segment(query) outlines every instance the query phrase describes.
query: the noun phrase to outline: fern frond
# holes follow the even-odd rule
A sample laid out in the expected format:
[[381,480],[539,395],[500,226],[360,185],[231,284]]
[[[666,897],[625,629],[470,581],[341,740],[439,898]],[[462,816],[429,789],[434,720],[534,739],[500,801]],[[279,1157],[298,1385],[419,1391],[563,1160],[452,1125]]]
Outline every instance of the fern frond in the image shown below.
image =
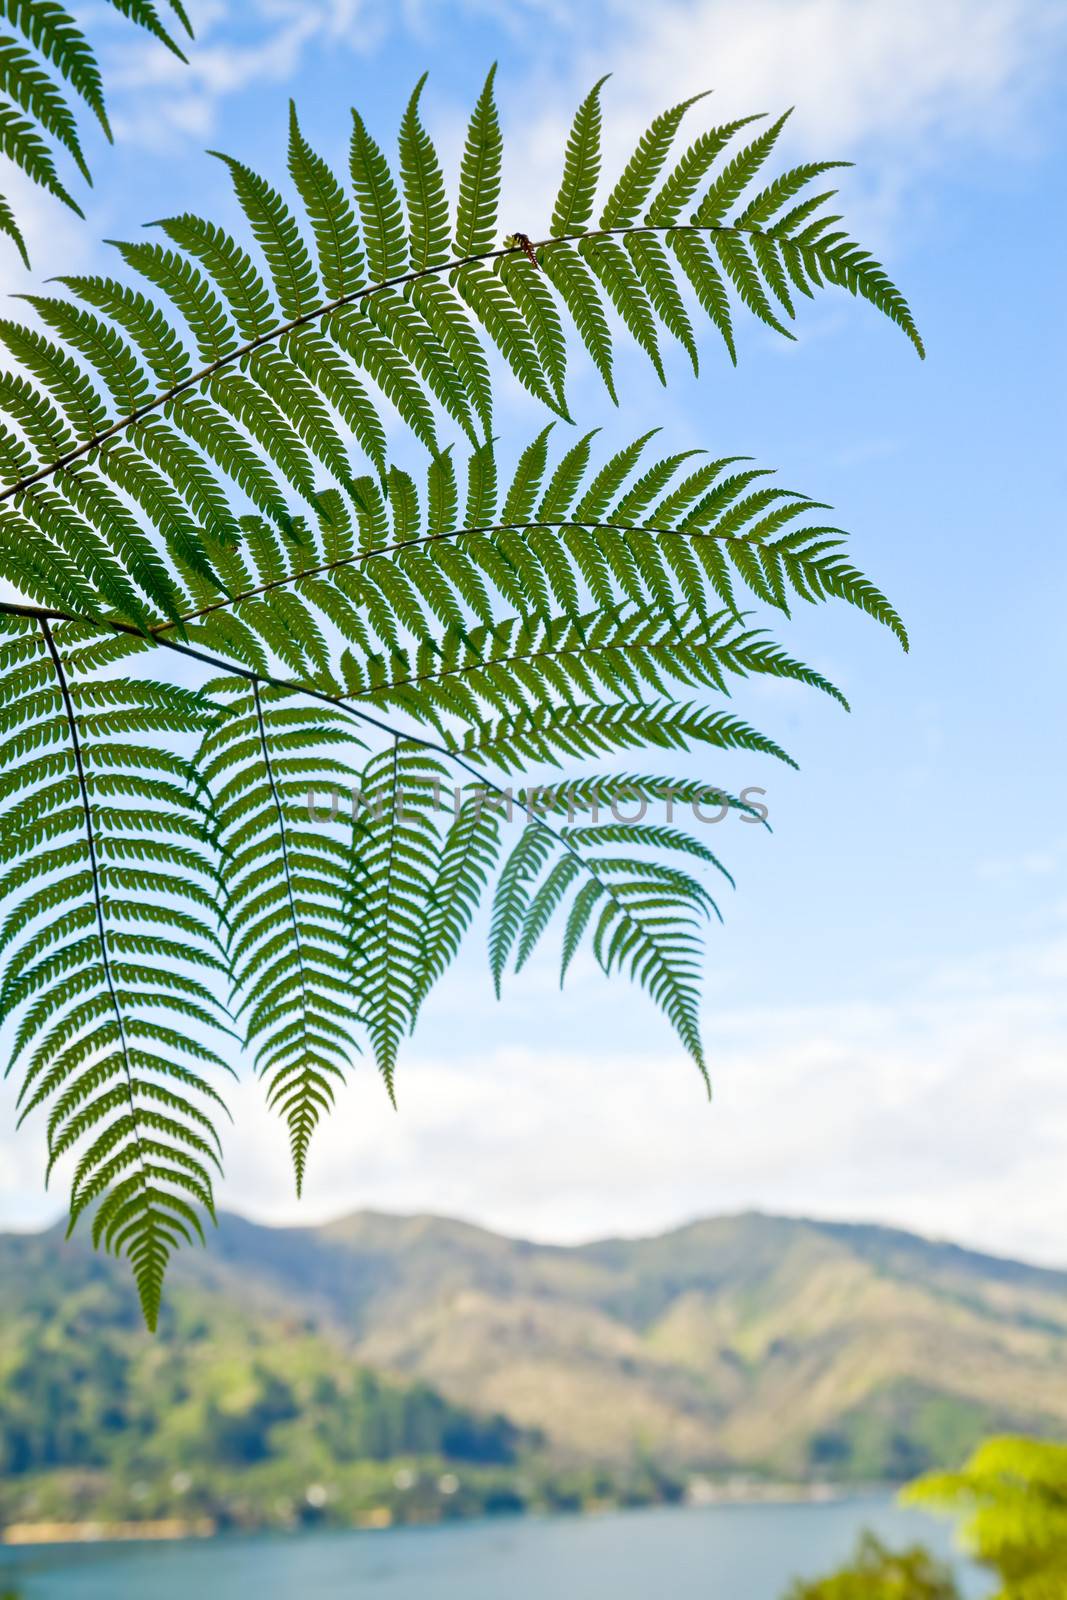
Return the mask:
[[456,231],[454,248],[457,259],[489,254],[498,238],[497,212],[501,183],[502,141],[494,98],[494,82],[496,69],[495,64],[489,72],[471,118],[460,172]]
[[30,262],[26,242],[9,203],[4,197],[0,194],[0,233],[11,239],[15,246],[25,267],[29,270]]
[[440,161],[434,146],[419,117],[419,100],[426,78],[425,73],[416,86],[404,115],[399,136],[399,154],[409,228],[409,268],[420,273],[448,262],[450,237],[449,206]]
[[421,941],[412,1004],[414,1014],[454,957],[484,893],[501,848],[501,812],[482,789],[475,792],[462,798],[454,808],[453,820],[441,842],[422,922]]
[[[822,210],[829,193],[803,200],[804,188],[835,163],[807,162],[771,179],[752,197],[784,119],[773,124],[716,170],[716,163],[751,117],[708,130],[671,165],[671,145],[693,100],[656,118],[603,204],[600,227],[592,227],[601,161],[600,83],[583,101],[570,132],[557,201],[547,231],[538,239],[517,232],[496,240],[502,149],[491,72],[476,105],[462,159],[450,257],[450,202],[439,156],[420,115],[421,78],[402,119],[397,171],[359,113],[354,111],[349,180],[333,172],[305,141],[291,109],[287,166],[299,201],[293,206],[271,180],[225,155],[251,241],[244,242],[210,220],[185,215],[162,223],[174,246],[119,244],[124,262],[170,302],[165,310],[143,291],[105,289],[100,281],[73,280],[67,287],[120,324],[112,339],[75,340],[73,321],[52,324],[114,403],[59,456],[42,451],[0,490],[3,503],[96,451],[115,434],[134,434],[160,412],[220,473],[247,493],[251,473],[224,426],[235,414],[268,474],[277,466],[310,508],[319,487],[291,446],[268,460],[281,419],[310,412],[309,384],[317,398],[315,465],[343,488],[360,470],[341,471],[334,433],[345,428],[381,471],[382,401],[391,403],[432,454],[439,450],[435,413],[441,407],[475,439],[489,436],[491,413],[486,346],[493,347],[522,385],[545,406],[567,418],[566,355],[568,328],[576,330],[613,398],[614,323],[620,322],[665,380],[660,331],[681,343],[695,367],[700,349],[685,303],[691,291],[737,360],[732,301],[787,338],[795,288],[808,297],[824,284],[838,285],[880,309],[923,351],[909,308],[880,265]],[[126,373],[149,371],[158,388],[136,400],[113,381],[120,336]],[[275,501],[261,486],[255,506],[280,518]],[[317,354],[314,360],[294,359],[294,341]]]
[[287,1123],[298,1195],[304,1186],[310,1142],[320,1118],[332,1105],[353,1051],[343,908],[349,882],[345,844],[321,817],[309,815],[310,795],[352,785],[355,771],[343,755],[354,744],[352,727],[280,692],[232,679],[212,680],[208,690],[224,712],[207,731],[194,763],[211,797],[226,934],[226,952],[241,1024],[267,1087],[268,1102]]
[[440,842],[437,828],[441,786],[450,777],[446,767],[423,749],[395,737],[388,748],[369,762],[359,782],[359,802],[353,827],[350,917],[353,980],[359,996],[360,1019],[364,1022],[391,1100],[395,1103],[394,1075],[399,1042],[413,1025],[420,996],[426,991],[427,960],[440,963],[449,948],[449,936],[439,929],[431,951],[427,951],[428,911],[440,870]]
[[213,1116],[222,1103],[212,1080],[227,1064],[214,1045],[183,1038],[189,1019],[217,1032],[223,1021],[214,986],[223,969],[212,913],[207,825],[188,762],[171,751],[175,739],[210,722],[210,712],[189,691],[147,681],[120,682],[87,675],[81,644],[87,630],[4,620],[0,659],[5,695],[0,717],[4,770],[18,776],[5,787],[0,867],[5,918],[0,943],[6,950],[0,1014],[13,1022],[14,1048],[8,1070],[21,1071],[21,1116],[48,1105],[49,1171],[68,1154],[76,1158],[71,1191],[71,1227],[91,1209],[93,1238],[129,1258],[149,1326],[156,1325],[165,1263],[176,1244],[202,1235],[200,1212],[213,1213],[211,1172],[220,1162]]
[[[635,742],[677,746],[694,740],[784,754],[737,719],[683,706],[636,701],[629,647],[615,649],[599,613],[576,636],[613,653],[612,670],[600,679],[625,702],[577,704],[550,669],[542,711],[527,714],[523,701],[536,681],[514,660],[510,676],[520,686],[518,714],[481,727],[462,705],[472,736],[461,742],[446,731],[442,742],[411,736],[334,694],[246,671],[211,686],[220,698],[251,693],[252,711],[232,722],[224,713],[206,735],[207,787],[218,790],[220,869],[229,961],[253,1011],[250,1032],[273,1026],[286,1054],[275,1065],[274,1097],[286,1111],[300,1181],[313,1126],[330,1103],[341,1062],[308,1055],[348,1041],[343,993],[366,1029],[392,1097],[398,1041],[412,1027],[429,985],[452,957],[499,855],[503,833],[480,810],[487,802],[511,819],[514,796],[491,781],[458,808],[452,828],[442,833],[443,785],[455,766],[475,776],[482,758],[504,766],[517,754],[583,756]],[[709,799],[707,785],[618,776],[574,780],[517,796],[531,821],[501,873],[491,937],[491,964],[497,983],[513,948],[523,966],[567,891],[578,885],[564,935],[563,972],[587,932],[603,971],[625,970],[655,998],[706,1075],[697,1017],[699,925],[717,906],[698,878],[653,856],[617,855],[615,846],[682,852],[722,872],[712,851],[672,825],[672,805]],[[301,782],[340,770],[306,751],[322,736],[316,720],[290,696],[305,696],[390,739],[362,773],[349,854],[334,839],[319,847],[331,865],[321,874],[314,841],[304,839],[301,869],[311,862],[311,895],[297,900],[297,861],[283,811],[279,761],[271,756],[263,702],[268,687],[290,703],[275,713],[286,770]],[[322,1032],[310,1046],[308,1017],[287,1015],[311,978],[301,916],[310,917],[319,945],[315,970]],[[240,874],[255,870],[266,827],[277,830],[279,863],[274,882],[249,901]],[[262,764],[262,801],[249,821],[243,805],[226,815],[248,759]],[[788,670],[787,661],[751,637],[730,642],[745,667]],[[628,820],[616,810],[619,801],[666,798],[667,824]],[[442,677],[468,642],[465,636],[442,649]],[[259,535],[268,571],[278,555],[268,528]],[[713,790],[718,810],[751,806]],[[174,642],[168,648],[211,662],[199,649]],[[275,927],[279,902],[288,909],[288,932]],[[347,951],[349,984],[332,972]],[[574,472],[566,470],[563,487],[555,491],[573,494]],[[597,807],[611,803],[612,822],[600,821]],[[346,736],[335,718],[327,725],[338,739]],[[673,636],[665,664],[673,663],[678,643]],[[566,811],[566,826],[545,819]],[[139,647],[152,646],[127,627]],[[576,814],[592,809],[588,824]]]
[[[550,833],[536,817],[528,823],[502,870],[494,899],[490,962],[497,987],[513,949],[516,968],[521,968],[576,884],[564,933],[561,982],[584,935],[589,935],[594,957],[606,975],[622,970],[647,991],[667,1017],[708,1083],[699,1019],[700,924],[717,909],[708,891],[692,874],[658,859],[613,854],[618,844],[632,851],[652,847],[659,854],[674,849],[717,867],[716,857],[698,840],[675,829],[638,822],[590,823]],[[642,786],[617,779],[597,784],[598,799],[631,798]]]
[[705,94],[698,94],[657,116],[642,137],[602,210],[599,222],[599,229],[611,229],[628,226],[633,223],[661,172],[682,121],[689,108],[703,98]]
[[[124,273],[66,278],[63,295],[31,298],[33,325],[0,321],[16,369],[0,377],[0,576],[22,597],[0,603],[1,1010],[12,1019],[26,1111],[50,1106],[50,1159],[75,1158],[72,1218],[92,1208],[97,1237],[130,1256],[151,1322],[168,1253],[211,1212],[216,1070],[230,1064],[211,1040],[226,989],[290,1142],[299,1191],[312,1139],[361,1043],[368,1040],[392,1097],[399,1049],[491,888],[491,976],[525,967],[558,923],[563,978],[581,950],[647,989],[706,1076],[697,994],[704,924],[719,912],[706,879],[726,871],[707,843],[676,823],[672,808],[702,805],[763,822],[767,812],[704,782],[584,769],[629,750],[735,750],[790,761],[780,743],[721,700],[755,675],[803,683],[845,702],[829,679],[778,646],[743,608],[845,600],[908,640],[898,613],[859,570],[823,506],[742,459],[653,451],[650,432],[604,457],[589,432],[562,443],[544,427],[510,465],[493,445],[492,364],[497,358],[539,404],[570,421],[565,381],[575,331],[613,397],[615,341],[621,327],[668,379],[667,335],[698,366],[693,296],[736,360],[736,305],[780,333],[824,283],[866,298],[919,343],[906,302],[810,188],[832,162],[766,174],[781,120],[736,146],[749,117],[705,132],[673,155],[691,100],[656,118],[600,202],[602,80],[583,101],[570,132],[556,206],[544,236],[499,232],[502,143],[490,71],[470,122],[453,197],[423,117],[421,79],[402,116],[397,160],[354,112],[348,173],[338,173],[310,146],[290,108],[285,182],[225,155],[240,214],[235,228],[189,213],[161,219],[157,238],[118,246]],[[20,77],[13,116],[30,112],[74,156],[77,129],[17,40],[0,69]],[[0,0],[44,58],[59,40],[87,98],[96,92],[54,0]],[[173,689],[146,676],[145,652],[212,677],[202,690]],[[427,452],[421,466],[386,450],[391,409]],[[160,0],[112,0],[149,32],[167,31]],[[557,782],[531,787],[530,765],[555,769]]]
[[[321,515],[298,542],[275,543],[273,565],[254,574],[213,548],[216,582],[182,568],[197,603],[152,627],[156,637],[180,626],[225,653],[228,647],[218,631],[220,620],[233,614],[254,629],[271,618],[255,602],[285,592],[308,613],[308,626],[323,627],[329,607],[345,606],[344,629],[361,642],[376,634],[387,652],[398,646],[397,622],[422,641],[432,637],[433,620],[462,632],[472,613],[486,624],[493,615],[494,598],[532,618],[582,614],[590,601],[613,615],[620,602],[656,608],[673,620],[681,612],[718,620],[722,605],[737,615],[739,585],[776,609],[787,610],[794,597],[812,604],[834,596],[859,607],[891,628],[907,647],[903,623],[887,600],[847,559],[845,534],[806,518],[825,509],[804,496],[765,483],[766,474],[756,469],[732,472],[729,459],[710,461],[680,477],[688,457],[673,455],[644,466],[650,435],[644,435],[597,468],[592,465],[591,434],[563,454],[550,474],[547,431],[531,442],[503,484],[494,451],[482,446],[468,459],[465,517],[458,516],[459,489],[448,457],[431,463],[421,498],[405,474],[387,473],[385,497],[369,478],[350,485],[363,538],[334,547],[335,522]],[[351,605],[364,616],[362,625],[351,618]],[[365,681],[361,667],[351,682]]]
[[564,159],[564,170],[550,225],[553,238],[583,232],[592,214],[600,167],[601,111],[598,95],[607,77],[599,80],[579,108],[571,128]]

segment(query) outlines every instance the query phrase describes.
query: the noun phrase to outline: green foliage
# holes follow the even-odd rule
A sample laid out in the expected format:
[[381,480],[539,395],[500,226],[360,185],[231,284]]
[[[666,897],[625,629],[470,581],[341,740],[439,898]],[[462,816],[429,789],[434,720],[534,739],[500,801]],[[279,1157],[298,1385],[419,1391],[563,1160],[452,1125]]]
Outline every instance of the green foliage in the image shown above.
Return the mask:
[[994,1569],[1002,1581],[994,1600],[1051,1600],[1067,1592],[1067,1444],[1008,1436],[991,1438],[977,1448],[959,1473],[930,1474],[910,1487],[905,1496],[911,1503],[963,1515],[963,1539],[978,1560]]
[[[81,216],[82,212],[58,174],[49,138],[68,154],[87,183],[92,181],[82,148],[76,117],[67,96],[66,85],[93,112],[106,136],[111,139],[99,70],[89,43],[75,20],[57,0],[0,0],[0,18],[15,34],[0,36],[0,152],[37,183]],[[157,37],[181,59],[185,59],[152,0],[108,0],[119,12]],[[0,196],[0,231],[14,242],[26,266],[30,266],[25,241],[10,203]],[[181,0],[167,0],[184,33],[191,35],[191,28]]]
[[[130,1256],[151,1322],[168,1251],[212,1213],[215,1075],[248,1045],[288,1131],[299,1190],[312,1137],[355,1054],[368,1045],[393,1096],[399,1046],[486,899],[493,981],[525,965],[555,922],[564,977],[580,949],[648,990],[705,1076],[698,993],[704,927],[719,911],[705,880],[725,874],[714,853],[670,821],[671,798],[751,811],[710,786],[642,771],[562,774],[557,769],[630,750],[744,750],[790,761],[777,741],[713,699],[752,674],[798,681],[845,701],[833,684],[778,646],[742,607],[844,599],[908,640],[896,611],[852,563],[822,504],[775,484],[746,460],[650,454],[650,433],[597,462],[591,432],[559,449],[545,427],[507,469],[492,442],[491,356],[563,418],[571,322],[612,390],[613,325],[622,323],[665,379],[662,330],[700,359],[688,307],[693,290],[734,352],[729,285],[758,319],[785,332],[772,300],[791,317],[786,278],[807,295],[825,280],[863,294],[915,336],[904,301],[813,199],[788,207],[824,165],[797,167],[746,199],[774,145],[780,121],[716,168],[742,122],[702,135],[673,163],[670,148],[690,102],[657,117],[595,217],[601,162],[600,84],[575,117],[548,237],[496,245],[502,150],[491,72],[470,121],[454,209],[421,109],[421,79],[401,119],[398,169],[356,112],[346,177],[331,172],[290,114],[288,168],[295,199],[241,162],[225,156],[247,238],[191,214],[160,221],[161,240],[119,245],[127,276],[67,278],[65,295],[28,297],[38,325],[2,321],[0,335],[21,369],[0,379],[0,574],[26,601],[7,605],[0,682],[18,774],[5,788],[15,819],[3,846],[18,899],[0,1017],[13,1019],[25,1109],[50,1106],[51,1160],[73,1159],[72,1221],[92,1208],[94,1236]],[[384,401],[430,452],[424,471],[389,463]],[[146,652],[199,675],[182,691],[123,673]],[[309,816],[306,795],[357,788],[352,818]],[[189,1021],[227,1028],[220,1048],[187,1040]],[[531,766],[554,769],[550,788],[504,787]],[[150,27],[150,6],[120,6]],[[464,435],[463,465],[444,429]]]
[[950,1571],[921,1546],[914,1546],[902,1552],[892,1552],[869,1531],[861,1537],[855,1554],[849,1566],[826,1578],[810,1582],[797,1581],[789,1590],[784,1600],[959,1600],[959,1591]]
[[[171,573],[168,613],[148,625],[156,638],[182,638],[264,669],[272,652],[327,690],[409,710],[423,721],[475,710],[466,686],[479,654],[487,672],[477,687],[492,704],[547,697],[571,678],[568,697],[633,689],[631,669],[655,691],[665,678],[724,689],[727,675],[759,672],[794,678],[842,698],[824,678],[790,659],[744,622],[741,594],[789,613],[791,602],[842,598],[889,626],[906,647],[904,626],[888,602],[846,559],[844,533],[816,519],[825,508],[807,497],[766,482],[766,471],[724,460],[703,462],[681,477],[686,456],[668,456],[640,471],[647,435],[592,472],[588,438],[566,453],[552,474],[544,432],[524,451],[511,477],[498,487],[499,462],[488,446],[473,452],[462,484],[448,456],[431,463],[421,492],[410,475],[392,468],[384,495],[370,478],[360,480],[354,517],[339,494],[323,494],[315,527],[296,523],[294,540],[284,542],[265,519],[243,518],[241,549],[214,551],[212,572]],[[355,645],[331,672],[321,639],[332,623]],[[514,671],[491,672],[495,660],[528,658],[518,696]],[[131,622],[144,615],[126,602]],[[546,665],[550,642],[557,661]],[[514,615],[500,622],[501,605]]]

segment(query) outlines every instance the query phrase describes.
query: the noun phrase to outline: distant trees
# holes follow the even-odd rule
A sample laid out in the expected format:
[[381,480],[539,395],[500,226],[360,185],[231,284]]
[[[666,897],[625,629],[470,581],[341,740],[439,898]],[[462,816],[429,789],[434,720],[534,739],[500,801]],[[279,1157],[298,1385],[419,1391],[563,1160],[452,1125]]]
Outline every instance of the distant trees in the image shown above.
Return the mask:
[[162,1486],[164,1515],[175,1509],[166,1486],[176,1474],[238,1476],[244,1471],[297,1458],[315,1478],[343,1465],[417,1457],[485,1469],[511,1467],[540,1437],[500,1416],[472,1411],[451,1402],[425,1383],[392,1382],[354,1363],[348,1350],[323,1333],[264,1324],[253,1312],[240,1317],[232,1300],[222,1314],[195,1296],[179,1297],[165,1318],[158,1347],[144,1345],[134,1295],[117,1274],[97,1275],[93,1264],[88,1282],[77,1273],[70,1286],[45,1269],[35,1274],[25,1296],[13,1287],[0,1387],[0,1487],[13,1497],[8,1504],[0,1493],[0,1520],[18,1504],[19,1485],[36,1476],[63,1472],[107,1475],[120,1485],[139,1481]]

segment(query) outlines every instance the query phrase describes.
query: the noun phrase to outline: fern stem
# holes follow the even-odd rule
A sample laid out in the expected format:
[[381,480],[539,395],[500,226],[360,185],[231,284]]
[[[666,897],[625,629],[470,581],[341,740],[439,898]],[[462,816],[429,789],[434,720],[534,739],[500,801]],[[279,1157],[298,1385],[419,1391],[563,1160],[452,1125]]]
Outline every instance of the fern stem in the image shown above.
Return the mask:
[[[294,896],[288,840],[284,812],[273,769],[262,704],[260,683],[252,684],[259,739],[267,782],[276,812],[284,878],[297,962],[303,1035],[306,1056],[311,1054],[311,1043],[307,999],[308,982],[298,913]],[[296,1170],[296,1186],[298,1199],[302,1194],[304,1172],[302,1163],[298,1162]]]
[[[342,295],[253,338],[166,389],[56,459],[0,491],[0,503],[13,498],[103,446],[109,440],[227,368],[300,329],[350,305],[357,304],[377,294],[482,263],[529,253],[522,244],[451,260],[446,263],[413,271]],[[761,235],[765,229],[721,224],[694,225],[628,226],[583,232],[532,242],[534,252],[592,239],[639,234],[715,233]]]
[[142,1185],[146,1185],[145,1158],[139,1130],[132,1070],[124,1021],[114,981],[107,941],[105,913],[100,883],[100,873],[86,769],[76,714],[65,669],[55,641],[48,614],[37,613],[41,630],[56,673],[69,730],[83,815],[103,973],[116,1020],[134,1136],[141,1173]]
[[[303,695],[326,705],[363,724],[374,728],[394,741],[400,741],[443,757],[475,779],[487,790],[505,801],[513,801],[514,793],[486,776],[483,771],[450,747],[398,728],[366,712],[355,709],[344,699],[295,680],[282,678],[234,663],[191,646],[160,638],[156,641],[159,646],[194,660],[226,675],[239,677],[257,686],[266,685],[286,693]],[[80,617],[65,612],[20,603],[0,602],[0,615],[28,617],[44,624],[48,621],[61,621],[81,626],[106,629],[143,640],[145,635],[131,624]],[[530,811],[530,821],[547,832],[595,878],[595,873],[586,858],[557,830]],[[602,884],[607,893],[612,894],[610,885]]]
[[146,632],[156,638],[166,632],[231,608],[243,602],[306,580],[355,566],[381,556],[394,556],[410,549],[431,545],[438,542],[467,537],[489,536],[509,532],[524,533],[541,528],[561,530],[571,528],[623,533],[640,533],[688,538],[738,538],[738,535],[721,535],[710,529],[667,528],[645,523],[620,523],[598,519],[546,519],[535,518],[522,522],[472,526],[417,537],[387,545],[371,547],[356,554],[272,580],[173,619],[150,626]]
[[[392,904],[396,854],[396,837],[399,820],[400,795],[399,790],[399,763],[400,741],[399,736],[395,736],[392,745],[391,768],[394,812],[389,833],[389,842],[385,876],[384,903],[387,908]],[[393,1061],[385,1063],[384,1077],[387,1090],[393,1109],[397,1109],[394,1081]]]

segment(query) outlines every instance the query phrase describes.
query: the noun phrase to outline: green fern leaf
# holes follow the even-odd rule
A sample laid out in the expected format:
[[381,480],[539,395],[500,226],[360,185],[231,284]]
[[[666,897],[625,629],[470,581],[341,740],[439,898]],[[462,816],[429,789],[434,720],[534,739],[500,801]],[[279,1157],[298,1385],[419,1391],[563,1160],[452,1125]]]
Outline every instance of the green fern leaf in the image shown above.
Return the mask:
[[311,149],[301,132],[294,103],[290,101],[290,133],[288,167],[305,207],[315,236],[319,268],[327,297],[331,300],[352,296],[361,286],[365,276],[357,220],[341,185],[326,162]]
[[592,238],[579,245],[579,252],[606,290],[612,302],[635,339],[647,353],[660,380],[665,385],[666,379],[659,352],[655,320],[651,305],[629,258],[613,239]]
[[346,936],[343,912],[348,886],[347,852],[337,829],[310,815],[314,790],[353,784],[355,771],[336,754],[352,744],[352,734],[338,715],[328,718],[287,694],[222,679],[210,685],[227,714],[207,733],[196,762],[213,795],[229,936],[228,955],[243,1023],[267,1088],[268,1102],[287,1122],[298,1194],[304,1186],[310,1141],[323,1114],[329,1111],[351,1055]]
[[19,116],[13,106],[6,106],[0,101],[0,155],[4,155],[38,185],[52,194],[78,216],[85,216],[85,212],[59,179],[50,150],[34,129],[34,124]]
[[527,324],[499,278],[477,264],[463,268],[455,274],[455,285],[461,297],[472,309],[521,383],[554,411],[558,409],[558,403],[547,383]]
[[10,205],[4,197],[0,195],[0,233],[8,237],[13,241],[25,266],[29,268],[30,262],[26,243]]
[[611,340],[606,318],[595,281],[579,255],[567,246],[551,246],[543,249],[538,256],[541,267],[560,295],[571,315],[578,333],[602,377],[612,399],[617,404],[618,400],[613,381]]
[[[0,141],[0,151],[32,179],[81,216],[81,210],[58,176],[46,135],[70,155],[86,183],[92,181],[81,147],[76,118],[62,86],[44,69],[42,57],[92,109],[109,140],[111,136],[105,109],[100,74],[89,44],[80,27],[59,0],[1,0],[0,15],[19,37],[0,38]],[[110,4],[128,19],[148,31],[185,60],[150,0],[110,0]],[[9,202],[0,196],[0,232],[13,240],[25,265],[29,265],[25,239]],[[189,22],[181,6],[172,2],[172,8],[188,32]]]
[[402,120],[399,139],[400,166],[409,223],[410,241],[410,270],[421,272],[448,262],[450,234],[448,201],[439,160],[433,143],[422,124],[418,112],[418,103],[426,78],[425,73],[416,86]]
[[297,319],[318,306],[322,299],[317,273],[294,217],[276,190],[262,177],[240,162],[218,152],[211,152],[229,168],[237,199],[266,258],[283,316],[288,319]]
[[433,880],[421,936],[421,952],[414,1003],[416,1009],[453,960],[477,909],[501,847],[500,812],[477,788],[473,794],[463,799],[442,842],[436,875]]
[[187,214],[180,217],[165,219],[157,224],[175,244],[197,258],[211,275],[223,296],[243,340],[255,340],[269,332],[278,322],[278,313],[269,290],[253,260],[224,230],[200,218]]
[[490,69],[470,122],[460,173],[454,254],[460,259],[485,254],[492,250],[497,238],[497,212],[501,181],[502,142],[493,91],[496,65]]
[[92,182],[78,139],[76,119],[62,94],[48,75],[41,70],[34,56],[10,39],[0,41],[0,92],[8,96],[33,120],[68,150],[86,181]]
[[790,113],[788,111],[728,163],[712,184],[692,215],[692,223],[702,226],[713,226],[721,223],[746,187],[763,165]]
[[564,163],[564,173],[550,223],[550,233],[555,238],[584,231],[592,215],[600,165],[601,114],[599,98],[606,76],[598,81],[579,108],[570,132]]
[[531,893],[537,874],[551,853],[553,843],[551,834],[537,823],[530,823],[524,830],[508,857],[501,872],[494,896],[489,947],[491,972],[498,998],[500,994],[503,974],[527,913]]
[[680,159],[668,176],[646,213],[645,222],[651,226],[664,227],[677,223],[684,208],[690,201],[717,157],[738,130],[752,121],[759,120],[759,116],[750,116],[709,130],[698,137]]
[[436,824],[440,786],[450,776],[441,762],[396,738],[389,749],[370,760],[360,782],[360,804],[353,834],[353,876],[351,924],[353,932],[353,971],[360,998],[360,1011],[391,1099],[395,1101],[394,1075],[399,1042],[412,1026],[420,989],[427,912],[439,868],[440,847]]
[[[129,1258],[148,1325],[156,1325],[166,1261],[177,1243],[204,1236],[199,1213],[213,1214],[211,1170],[220,1164],[212,1112],[222,1104],[211,1078],[225,1067],[213,1043],[185,1041],[185,1029],[159,1022],[162,1014],[220,1030],[219,1006],[206,982],[222,969],[211,919],[210,864],[205,825],[186,761],[169,753],[165,743],[209,720],[195,696],[169,686],[115,681],[99,685],[83,678],[76,633],[56,634],[43,622],[35,633],[8,628],[0,650],[0,669],[9,684],[13,648],[23,662],[20,692],[0,714],[0,737],[10,751],[29,735],[34,753],[20,764],[20,785],[8,802],[0,850],[6,916],[0,943],[9,947],[0,996],[0,1014],[13,1020],[22,1118],[48,1103],[49,1168],[73,1155],[71,1227],[92,1207],[94,1240]],[[173,836],[170,856],[146,877],[138,859],[159,830]],[[32,931],[47,910],[53,931],[44,946]],[[52,716],[41,721],[41,698],[51,702]],[[46,752],[53,729],[59,763]],[[181,929],[180,947],[166,932]]]
[[543,274],[523,256],[502,257],[497,263],[497,272],[529,329],[539,361],[552,388],[554,407],[567,419],[565,390],[566,382],[566,336],[552,296],[544,281]]
[[361,219],[369,273],[372,281],[380,283],[401,277],[405,273],[408,255],[400,196],[383,152],[371,136],[358,112],[353,111],[353,129],[350,150],[350,168]]

